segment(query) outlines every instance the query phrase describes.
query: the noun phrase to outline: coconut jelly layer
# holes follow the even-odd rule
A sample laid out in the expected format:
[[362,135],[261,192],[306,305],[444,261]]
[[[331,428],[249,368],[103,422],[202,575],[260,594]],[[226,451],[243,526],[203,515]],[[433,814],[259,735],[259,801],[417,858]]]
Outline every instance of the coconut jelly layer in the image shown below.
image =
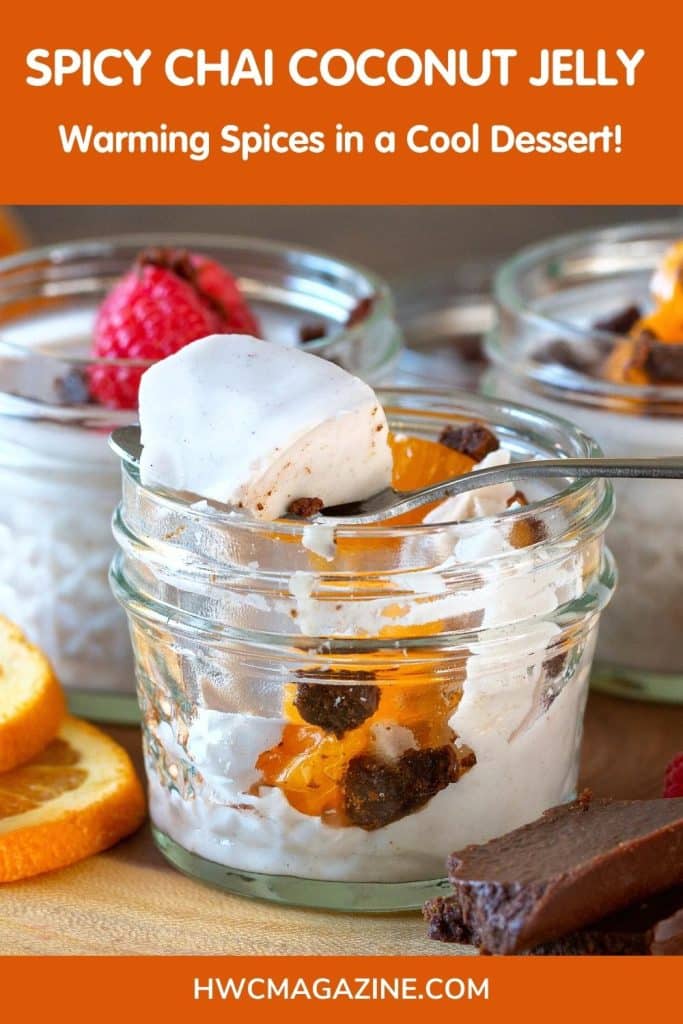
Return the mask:
[[[172,778],[190,774],[189,790],[184,794],[160,779],[158,757],[148,758],[150,813],[155,826],[186,849],[209,860],[237,870],[329,880],[393,882],[442,877],[448,853],[471,842],[481,842],[536,818],[547,807],[571,798],[575,791],[582,716],[587,692],[592,644],[590,640],[573,659],[556,697],[541,662],[530,663],[528,651],[518,652],[510,667],[493,676],[482,666],[473,667],[450,727],[476,751],[477,764],[458,781],[437,794],[420,810],[373,832],[356,827],[330,827],[319,818],[297,811],[278,788],[260,786],[255,796],[259,774],[254,767],[259,753],[278,742],[285,720],[200,709],[182,745],[167,721],[153,729],[154,746],[161,748],[165,769]],[[538,642],[551,638],[552,629],[539,626]]]
[[[533,819],[548,807],[570,798],[574,794],[583,713],[596,627],[592,626],[558,657],[554,647],[562,631],[553,618],[559,606],[583,592],[583,558],[573,545],[551,559],[542,545],[534,545],[521,555],[523,566],[513,580],[501,573],[493,558],[514,551],[508,531],[499,525],[469,524],[447,536],[443,563],[432,571],[396,574],[391,581],[413,595],[397,617],[395,596],[362,603],[320,601],[315,596],[316,574],[299,572],[291,581],[294,621],[304,635],[378,635],[387,624],[414,630],[468,616],[486,630],[486,639],[469,641],[455,708],[446,721],[454,750],[471,749],[477,762],[419,808],[384,826],[368,830],[296,809],[283,787],[266,784],[257,763],[266,752],[278,749],[291,722],[282,714],[245,713],[249,690],[236,676],[221,678],[220,660],[204,690],[206,706],[199,707],[188,723],[170,717],[146,722],[151,817],[155,825],[184,848],[207,859],[240,870],[341,881],[401,881],[441,877],[449,850],[485,840]],[[393,764],[412,743],[410,728],[382,712],[402,685],[401,670],[407,653],[396,647],[397,682],[382,682],[371,751],[378,755],[378,729],[385,728],[379,758]],[[449,594],[442,572],[477,558],[479,576],[472,588]],[[505,489],[494,498],[504,508],[510,496]],[[172,658],[165,671],[182,671]],[[427,671],[424,689],[434,685]],[[273,698],[281,710],[285,698]]]
[[[125,615],[112,597],[107,573],[114,549],[110,520],[120,495],[120,469],[107,444],[108,427],[97,428],[94,417],[88,422],[89,406],[83,412],[83,420],[51,417],[49,397],[55,389],[55,365],[7,355],[4,351],[0,363],[0,391],[6,391],[10,397],[0,396],[0,489],[3,499],[0,509],[0,612],[13,620],[46,651],[60,680],[68,688],[134,695],[134,669]],[[2,341],[29,346],[55,358],[78,354],[88,346],[92,312],[70,312],[2,327]],[[19,402],[11,392],[35,394],[37,402],[30,415],[18,415]]]

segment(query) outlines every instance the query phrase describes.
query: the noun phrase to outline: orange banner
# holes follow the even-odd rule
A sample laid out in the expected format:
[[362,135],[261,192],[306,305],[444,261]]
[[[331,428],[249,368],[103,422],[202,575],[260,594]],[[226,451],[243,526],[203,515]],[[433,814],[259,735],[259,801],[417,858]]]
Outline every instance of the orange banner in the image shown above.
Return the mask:
[[680,86],[679,8],[670,0],[663,0],[645,16],[642,8],[604,0],[578,0],[564,8],[537,1],[454,4],[425,0],[399,15],[396,3],[349,0],[335,9],[319,2],[232,4],[207,0],[197,7],[118,0],[111,9],[80,0],[13,6],[2,30],[0,72],[3,161],[1,203],[676,203],[681,201],[680,169],[683,143],[675,122]]
[[449,1017],[475,1022],[524,1018],[525,1024],[592,1022],[618,1019],[626,1024],[670,1012],[677,1004],[680,961],[674,958],[514,958],[427,957],[413,958],[192,958],[13,958],[0,960],[3,1010],[6,1020],[53,1020],[81,1024],[120,1024],[121,1020],[146,1021],[278,1020],[283,1022],[330,1021],[377,1021],[379,1013],[395,1021]]

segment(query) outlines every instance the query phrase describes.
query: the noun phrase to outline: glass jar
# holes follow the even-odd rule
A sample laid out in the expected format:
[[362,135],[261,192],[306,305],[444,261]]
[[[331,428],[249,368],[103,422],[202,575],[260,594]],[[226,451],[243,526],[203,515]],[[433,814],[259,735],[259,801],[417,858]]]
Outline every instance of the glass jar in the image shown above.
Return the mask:
[[[661,456],[679,454],[683,448],[683,386],[640,387],[620,384],[546,360],[549,343],[571,344],[571,350],[591,362],[619,338],[596,328],[595,324],[632,305],[650,308],[649,279],[666,249],[683,235],[683,223],[651,222],[564,236],[523,250],[502,267],[494,284],[499,321],[488,336],[487,349],[494,367],[484,386],[489,393],[531,403],[574,422],[597,440],[608,456]],[[608,539],[619,568],[619,587],[601,628],[594,684],[597,688],[628,697],[683,703],[683,608],[680,601],[680,581],[683,570],[683,535],[679,516],[683,502],[683,481],[619,481],[615,487],[617,510]]]
[[[111,410],[90,401],[87,384],[90,368],[107,362],[89,359],[94,318],[103,296],[146,247],[175,247],[198,251],[222,262],[238,277],[240,287],[259,317],[265,336],[286,345],[300,344],[302,335],[321,334],[307,343],[308,349],[336,361],[372,382],[388,379],[401,347],[388,288],[369,272],[320,254],[268,241],[201,235],[144,235],[71,243],[28,252],[0,261],[0,486],[3,498],[0,514],[0,612],[14,620],[48,653],[77,713],[112,720],[135,720],[138,714],[134,694],[134,675],[125,618],[111,596],[106,576],[112,553],[110,518],[120,492],[119,467],[106,444],[110,431],[137,418],[134,412]],[[344,326],[355,309],[357,321],[350,329]],[[365,311],[358,304],[369,295],[373,300]]]
[[451,386],[475,391],[480,389],[481,379],[488,365],[484,343],[485,337],[495,321],[495,313],[491,296],[492,264],[466,263],[454,269],[434,268],[422,274],[392,281],[398,317],[404,336],[405,344],[393,383],[400,386],[433,387]]
[[[137,468],[140,435],[118,442],[123,464],[123,496],[113,524],[119,548],[110,572],[114,592],[129,617],[136,662],[153,833],[162,852],[181,870],[230,891],[282,902],[348,910],[379,911],[416,907],[443,888],[447,853],[517,827],[575,794],[582,721],[598,621],[614,585],[613,566],[602,539],[612,512],[612,490],[603,480],[568,484],[560,490],[527,490],[528,507],[459,524],[344,527],[257,522],[205,502],[141,485]],[[393,430],[435,440],[444,425],[465,418],[487,421],[513,457],[596,455],[599,449],[581,432],[544,414],[459,393],[398,389],[378,392]]]

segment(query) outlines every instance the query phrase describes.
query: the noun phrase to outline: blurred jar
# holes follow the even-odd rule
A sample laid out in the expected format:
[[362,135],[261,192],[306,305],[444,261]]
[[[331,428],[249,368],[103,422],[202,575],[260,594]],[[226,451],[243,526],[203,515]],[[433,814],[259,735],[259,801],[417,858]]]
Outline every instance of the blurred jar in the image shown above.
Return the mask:
[[[634,305],[645,311],[651,306],[649,282],[666,249],[683,236],[683,224],[648,222],[619,228],[602,229],[561,237],[523,250],[500,269],[494,288],[499,321],[488,336],[487,351],[495,367],[484,385],[489,392],[539,406],[576,423],[596,439],[608,456],[678,456],[683,448],[683,385],[625,385],[608,380],[593,371],[621,338],[612,331],[595,326]],[[619,569],[619,586],[601,627],[594,685],[618,695],[675,702],[683,702],[683,605],[680,600],[683,571],[683,532],[681,528],[683,481],[621,481],[616,484],[617,510],[608,538]]]
[[[76,711],[109,720],[129,720],[138,716],[126,623],[108,588],[107,571],[113,548],[109,521],[120,491],[119,468],[106,443],[110,430],[135,420],[136,412],[109,409],[92,401],[87,382],[94,366],[119,364],[89,359],[95,315],[104,295],[147,246],[184,248],[220,261],[235,274],[242,291],[259,318],[265,337],[287,345],[302,344],[373,382],[390,377],[401,347],[387,286],[366,271],[323,255],[275,243],[226,237],[146,235],[71,243],[27,252],[0,261],[0,486],[3,498],[0,514],[0,611],[18,623],[48,653]],[[145,368],[148,364],[126,361],[126,366]]]

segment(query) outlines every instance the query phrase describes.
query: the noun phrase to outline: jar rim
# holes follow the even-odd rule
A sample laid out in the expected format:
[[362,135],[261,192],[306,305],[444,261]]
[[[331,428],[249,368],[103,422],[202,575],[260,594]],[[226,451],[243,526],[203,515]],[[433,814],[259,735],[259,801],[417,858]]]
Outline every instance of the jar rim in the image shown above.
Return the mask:
[[[442,425],[450,408],[452,420],[478,418],[500,432],[502,428],[492,415],[497,409],[521,424],[536,423],[540,434],[546,434],[549,428],[559,430],[577,457],[598,458],[604,454],[597,442],[569,420],[516,402],[503,401],[457,389],[401,387],[380,387],[375,390],[391,424],[393,407],[392,400],[411,399],[425,408],[398,405],[403,417],[410,412],[430,418]],[[479,517],[462,522],[457,521],[395,525],[367,524],[352,526],[334,526],[335,536],[342,538],[398,539],[439,534],[457,527],[477,530],[503,523],[511,525],[531,516],[549,516],[573,502],[588,522],[594,519],[601,525],[606,524],[613,511],[613,490],[608,480],[576,480],[547,496],[516,509],[511,508],[495,515]],[[121,459],[123,468],[135,484],[167,510],[179,512],[193,520],[257,535],[282,534],[303,539],[303,531],[313,524],[288,520],[262,521],[216,503],[211,504],[201,497],[183,494],[158,486],[143,485],[140,480],[135,452],[131,455],[110,440],[110,444]],[[566,524],[568,532],[575,533],[577,523]],[[562,542],[563,537],[552,537],[552,543]],[[470,414],[480,412],[477,418]],[[466,416],[457,414],[465,410]]]
[[[339,277],[357,281],[373,299],[370,308],[358,322],[349,327],[344,326],[306,344],[306,351],[324,357],[329,349],[354,340],[394,315],[394,302],[389,285],[372,271],[361,265],[331,255],[323,251],[281,241],[237,235],[184,232],[153,232],[112,235],[92,239],[82,238],[33,248],[0,258],[0,308],[13,298],[12,290],[25,283],[20,273],[41,264],[64,267],[73,258],[113,257],[117,251],[129,248],[139,251],[150,247],[224,250],[228,252],[237,248],[265,257],[286,256],[325,275],[336,272]],[[0,345],[5,351],[31,357],[37,367],[58,365],[62,371],[83,371],[89,368],[129,368],[145,370],[154,363],[148,360],[95,358],[46,353],[13,341],[1,340]],[[47,408],[58,408],[63,416],[69,408],[78,410],[90,420],[97,419],[99,410],[108,423],[119,420],[119,410],[90,403],[53,405],[49,403],[41,403]],[[397,342],[385,360],[390,363],[400,347]],[[125,420],[130,421],[130,410],[125,410]],[[12,395],[22,401],[31,401],[26,397]]]
[[[559,336],[577,341],[614,340],[624,336],[617,333],[584,326],[539,312],[533,305],[533,301],[525,298],[519,286],[520,277],[545,265],[560,262],[578,248],[593,244],[624,246],[640,241],[661,241],[667,245],[683,238],[683,219],[673,220],[652,219],[638,222],[566,233],[523,247],[500,265],[493,278],[493,293],[499,316],[517,318],[540,331],[547,331],[549,338]],[[608,399],[623,403],[623,411],[634,411],[633,403],[650,408],[659,407],[662,412],[675,412],[683,407],[683,385],[637,385],[615,382],[563,367],[561,373],[523,357],[515,359],[502,341],[500,323],[496,323],[487,334],[485,346],[489,358],[498,366],[536,384],[562,400],[598,404]]]

